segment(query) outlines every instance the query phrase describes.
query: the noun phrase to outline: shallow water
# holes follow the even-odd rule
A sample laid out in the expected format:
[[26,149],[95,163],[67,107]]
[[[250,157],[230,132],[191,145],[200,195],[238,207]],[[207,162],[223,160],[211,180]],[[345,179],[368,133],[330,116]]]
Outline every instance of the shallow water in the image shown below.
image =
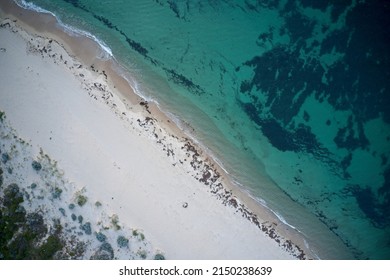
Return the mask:
[[390,35],[388,31],[390,6],[376,1],[293,1],[289,0],[239,1],[169,1],[159,0],[151,1],[33,0],[34,4],[53,12],[63,23],[89,32],[107,45],[112,53],[134,78],[132,86],[145,98],[154,100],[181,121],[180,125],[208,148],[234,179],[275,212],[286,222],[304,234],[309,242],[320,241],[319,256],[329,258],[344,257],[344,248],[324,248],[328,238],[340,238],[355,258],[390,259],[390,103],[389,86],[390,80],[389,49]]

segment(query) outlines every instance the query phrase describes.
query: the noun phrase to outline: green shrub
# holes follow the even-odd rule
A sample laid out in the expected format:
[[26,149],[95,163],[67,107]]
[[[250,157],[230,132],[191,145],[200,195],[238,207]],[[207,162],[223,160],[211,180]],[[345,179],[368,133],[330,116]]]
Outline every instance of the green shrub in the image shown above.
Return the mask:
[[4,189],[4,193],[3,204],[8,208],[8,212],[12,214],[15,213],[15,212],[19,205],[21,203],[24,201],[22,193],[19,190],[19,186],[16,184],[10,184]]
[[5,118],[5,112],[1,111],[0,112],[0,121],[2,122]]
[[23,201],[23,197],[17,184],[11,184],[4,189],[3,205],[0,205],[0,253],[3,259],[24,259],[29,258],[32,245],[32,240],[37,236],[28,225],[25,225],[26,219],[26,211],[21,204]]
[[32,163],[32,166],[34,170],[39,171],[42,169],[42,165],[38,162],[34,160]]
[[140,250],[136,253],[141,257],[139,258],[146,259],[147,255],[147,252],[144,250]]
[[117,243],[120,248],[128,247],[129,241],[128,239],[121,235],[121,237],[120,235],[117,239]]
[[63,216],[66,216],[66,213],[64,208],[60,207],[59,210]]
[[22,260],[31,258],[31,250],[33,250],[32,241],[32,240],[28,233],[23,233],[25,234],[18,234],[9,245],[8,248],[8,254],[7,258],[9,259],[18,260]]
[[87,235],[91,235],[92,233],[91,225],[90,222],[88,222],[84,224],[81,226],[81,228]]
[[3,171],[1,167],[0,169],[0,187],[2,187],[3,183]]
[[97,233],[96,234],[96,239],[101,242],[105,242],[107,238],[106,235],[102,234],[104,233],[99,232]]
[[145,238],[145,237],[143,233],[138,232],[138,230],[133,230],[132,233],[134,237],[138,237],[142,242]]
[[52,191],[52,195],[53,199],[59,199],[63,191],[58,187],[56,186]]
[[77,201],[76,201],[79,206],[82,207],[87,201],[87,197],[83,195],[82,196],[81,194],[77,196]]
[[7,153],[3,153],[1,156],[1,159],[4,164],[7,163],[10,158],[8,154]]
[[108,242],[103,242],[105,243],[102,243],[98,250],[91,256],[92,261],[93,260],[110,260],[114,258],[114,251],[112,247]]
[[39,213],[35,212],[33,213],[29,213],[26,218],[26,225],[28,229],[34,236],[38,237],[42,237],[46,235],[47,231],[47,226],[45,225],[43,216]]
[[165,258],[163,254],[159,253],[157,253],[154,258],[154,260],[165,260]]
[[113,226],[115,230],[120,230],[121,228],[119,224],[119,219],[117,215],[115,213],[111,218],[111,223]]
[[69,256],[73,259],[81,258],[84,254],[86,250],[87,246],[86,243],[82,242],[83,241],[79,241],[74,245],[73,243],[73,245],[69,252]]
[[44,244],[40,246],[37,250],[36,257],[36,259],[44,260],[48,260],[53,259],[55,253],[59,251],[63,248],[63,245],[61,240],[58,236],[54,235],[50,235]]

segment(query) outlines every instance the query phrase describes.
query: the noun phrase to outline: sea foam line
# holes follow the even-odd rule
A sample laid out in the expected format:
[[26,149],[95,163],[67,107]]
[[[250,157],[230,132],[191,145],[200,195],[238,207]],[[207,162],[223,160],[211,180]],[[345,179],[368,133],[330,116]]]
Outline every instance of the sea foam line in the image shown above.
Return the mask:
[[89,32],[69,25],[63,22],[56,14],[37,5],[31,2],[28,2],[24,0],[13,0],[19,7],[41,13],[49,14],[54,17],[61,28],[69,35],[74,37],[78,36],[82,37],[86,37],[96,42],[106,55],[98,58],[103,59],[114,59],[115,63],[120,67],[116,67],[116,72],[125,79],[136,95],[140,96],[140,97],[149,102],[155,102],[158,106],[158,102],[151,97],[144,94],[140,87],[139,83],[135,79],[131,79],[124,73],[130,72],[129,70],[116,60],[110,47],[108,47],[106,43],[98,38],[94,35]]
[[113,68],[116,73],[126,80],[127,83],[131,88],[135,94],[144,100],[148,102],[155,103],[153,104],[159,105],[158,101],[156,100],[152,97],[144,93],[148,91],[146,90],[141,89],[142,85],[137,80],[134,76],[134,68],[133,71],[128,70],[128,68],[124,66],[120,63],[114,58],[115,64],[114,68]]
[[35,11],[41,13],[47,13],[52,15],[52,16],[56,17],[54,13],[51,12],[38,6],[31,2],[27,2],[24,0],[14,0],[14,1],[18,6],[23,8],[26,9]]
[[264,200],[254,196],[248,191],[247,190],[247,194],[260,204],[266,208],[270,211],[277,217],[279,221],[291,228],[297,231],[302,234],[304,233],[302,232],[294,226],[288,223],[283,216],[276,211],[270,208]]
[[267,202],[262,199],[252,196],[249,191],[245,190],[250,197],[251,197],[260,204],[266,208],[274,214],[278,219],[281,222],[287,226],[293,229],[302,235],[302,238],[305,246],[311,253],[316,259],[320,260],[321,258],[314,252],[305,238],[306,236],[304,233],[297,228],[287,222],[283,216],[277,212],[268,207],[266,203]]
[[66,24],[62,22],[58,16],[52,12],[40,7],[35,4],[31,2],[26,2],[25,0],[21,0],[19,1],[15,0],[15,3],[20,7],[25,9],[34,11],[40,13],[44,13],[52,15],[56,20],[61,27],[63,28],[66,33],[72,36],[83,36],[88,38],[96,42],[108,57],[109,58],[113,57],[113,55],[112,50],[108,47],[106,43],[101,40],[94,35],[89,32],[74,27]]

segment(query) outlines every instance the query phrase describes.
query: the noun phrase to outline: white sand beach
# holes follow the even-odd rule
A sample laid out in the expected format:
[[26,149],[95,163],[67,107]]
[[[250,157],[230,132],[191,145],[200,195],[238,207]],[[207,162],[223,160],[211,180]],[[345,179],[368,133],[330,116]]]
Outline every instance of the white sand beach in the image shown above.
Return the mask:
[[[45,210],[49,220],[58,216],[71,229],[72,223],[68,206],[79,190],[88,198],[87,204],[81,208],[84,219],[91,222],[93,232],[107,231],[106,235],[114,239],[119,233],[130,238],[130,250],[116,251],[115,258],[122,259],[137,258],[140,249],[149,253],[138,258],[152,258],[156,252],[162,252],[167,259],[286,259],[311,258],[310,254],[301,242],[283,236],[273,222],[265,220],[241,202],[238,192],[232,190],[220,170],[210,159],[152,104],[147,103],[133,93],[128,85],[110,70],[111,61],[79,59],[75,55],[81,55],[92,42],[79,40],[79,49],[66,40],[71,36],[64,34],[51,34],[26,25],[21,14],[17,19],[9,14],[3,13],[0,25],[0,111],[6,113],[3,128],[7,126],[8,132],[3,134],[1,150],[8,149],[12,139],[4,140],[13,131],[21,148],[12,158],[13,173],[4,172],[4,183],[18,182],[21,187],[27,188],[32,183],[55,178],[56,184],[65,186],[60,200],[42,198],[38,204],[31,196],[25,208],[40,207]],[[31,168],[31,160],[39,160],[43,166],[40,177]],[[80,258],[89,258],[98,244],[97,240],[88,242],[90,249]],[[121,229],[115,229],[103,226],[116,216]],[[57,170],[54,176],[48,167],[55,161]],[[144,234],[142,238],[132,238],[134,231]],[[84,235],[78,238],[95,239],[94,235]],[[66,215],[60,215],[59,207],[67,210]],[[45,20],[50,22],[55,20],[48,15]],[[27,19],[32,12],[25,12]],[[45,160],[44,154],[53,161]],[[101,206],[94,206],[97,200]],[[69,229],[69,234],[76,232]]]

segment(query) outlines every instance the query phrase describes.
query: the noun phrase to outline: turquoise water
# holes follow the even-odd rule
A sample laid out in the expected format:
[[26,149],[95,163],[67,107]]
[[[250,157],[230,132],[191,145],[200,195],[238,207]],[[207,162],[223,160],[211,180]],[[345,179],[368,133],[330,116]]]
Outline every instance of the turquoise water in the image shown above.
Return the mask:
[[[309,243],[318,243],[320,248],[314,248],[320,257],[337,258],[345,256],[344,251],[348,250],[355,258],[390,259],[390,110],[389,19],[390,6],[383,1],[337,1],[279,0],[213,1],[119,0],[111,1],[73,0],[33,0],[35,4],[54,13],[64,23],[89,32],[107,45],[115,57],[135,78],[134,83],[140,94],[159,103],[161,107],[183,121],[181,125],[190,133],[194,127],[196,138],[207,146],[234,179],[289,224],[304,234]],[[331,238],[340,239],[344,245],[336,248],[324,248]]]

